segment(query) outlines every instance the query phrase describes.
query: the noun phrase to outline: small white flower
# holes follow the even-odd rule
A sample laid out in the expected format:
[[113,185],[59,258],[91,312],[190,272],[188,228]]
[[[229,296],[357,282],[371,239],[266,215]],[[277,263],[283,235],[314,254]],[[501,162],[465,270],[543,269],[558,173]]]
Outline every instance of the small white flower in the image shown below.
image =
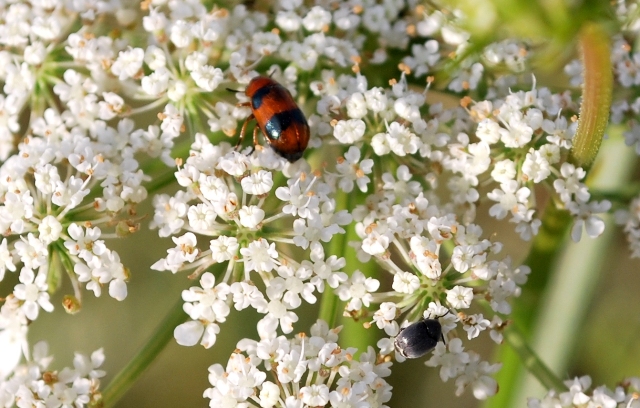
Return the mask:
[[508,128],[508,133],[501,133],[501,141],[504,143],[505,147],[514,148],[523,147],[531,141],[533,134],[533,129],[524,121],[517,117],[513,117],[509,119],[507,130]]
[[264,210],[263,210],[257,206],[246,206],[241,208],[238,212],[239,220],[240,225],[247,228],[252,229],[257,229],[260,225],[260,223],[264,220],[265,214]]
[[[361,92],[357,92],[350,95],[345,104],[347,109],[347,114],[350,118],[355,119],[361,119],[366,116],[367,112],[367,107],[364,96]],[[348,143],[343,141],[338,138],[342,143]],[[364,129],[364,122],[361,123]]]
[[410,248],[415,257],[414,263],[420,272],[430,279],[434,280],[438,280],[442,273],[442,267],[439,258],[439,245],[433,240],[420,236],[413,236],[410,240]]
[[21,283],[15,286],[13,294],[22,303],[21,308],[28,319],[32,321],[37,319],[40,308],[48,312],[52,312],[54,308],[49,299],[47,280],[47,275],[44,273],[40,273],[36,276],[33,270],[26,268],[22,268],[19,279]]
[[272,54],[277,51],[282,41],[279,35],[273,32],[256,32],[252,37],[252,49],[256,52],[263,55],[268,55]]
[[276,16],[275,22],[283,31],[288,32],[293,32],[298,31],[301,25],[302,21],[299,15],[295,11],[291,11],[279,10]]
[[[326,282],[333,289],[337,288],[342,283],[349,279],[345,273],[340,271],[346,264],[345,258],[337,258],[334,254],[325,260],[324,260],[322,256],[317,256],[312,253],[311,258],[314,262],[311,267],[315,275],[311,280],[311,283],[317,287],[319,292],[324,292],[324,283]],[[305,265],[309,261],[303,261],[302,264]]]
[[149,76],[144,76],[141,80],[141,88],[143,92],[150,96],[159,96],[168,90],[170,77],[170,72],[166,68],[162,68],[152,72]]
[[519,215],[523,216],[526,212],[528,203],[528,198],[531,192],[529,188],[525,187],[518,188],[518,184],[516,180],[511,180],[500,185],[501,189],[495,189],[487,195],[488,198],[499,203],[493,205],[489,210],[489,214],[499,220],[505,218],[510,211],[514,216]]
[[460,396],[467,386],[471,386],[475,399],[484,400],[494,395],[498,392],[498,385],[496,380],[490,376],[501,368],[501,364],[490,365],[487,361],[480,361],[480,357],[476,354],[472,352],[470,362],[464,367],[464,371],[456,380],[456,395]]
[[224,78],[222,70],[219,68],[207,65],[205,65],[191,72],[191,76],[194,80],[196,84],[200,88],[205,91],[210,92],[214,91],[220,84]]
[[226,261],[232,259],[237,255],[239,248],[239,244],[236,237],[229,237],[222,235],[215,239],[210,241],[211,256],[214,261],[218,263]]
[[309,406],[325,406],[329,401],[329,389],[326,384],[321,384],[317,385],[313,384],[313,385],[301,388],[299,392],[301,399],[303,403]]
[[319,6],[314,6],[307,14],[303,19],[302,23],[306,30],[311,31],[320,31],[331,22],[331,14],[326,10]]
[[539,183],[550,175],[551,171],[551,166],[545,157],[538,150],[531,149],[527,154],[522,165],[522,171],[524,175],[526,175],[528,180],[531,180],[535,183]]
[[497,143],[500,139],[501,135],[501,129],[498,123],[492,120],[488,119],[483,119],[478,125],[476,132],[476,136],[481,140],[489,144],[493,144]]
[[339,187],[345,192],[348,193],[352,191],[355,181],[359,189],[363,192],[367,192],[367,186],[371,179],[366,175],[371,173],[373,169],[373,160],[367,159],[360,161],[361,152],[356,146],[351,146],[343,158],[339,159],[336,169],[340,175]]
[[491,173],[491,177],[496,181],[500,183],[505,183],[515,179],[516,173],[516,169],[515,164],[511,159],[506,159],[497,162],[494,167]]
[[124,100],[122,97],[112,92],[104,92],[103,95],[104,101],[99,102],[98,105],[99,106],[98,117],[103,120],[107,121],[112,119],[124,112],[125,105]]
[[241,181],[242,188],[247,194],[258,195],[258,196],[267,194],[271,190],[273,186],[273,177],[271,172],[263,170],[259,170],[258,172],[250,174],[248,177],[244,177]]
[[170,32],[170,40],[176,47],[180,48],[184,48],[188,46],[191,42],[193,37],[190,23],[183,19],[178,19],[175,23],[171,25]]
[[[288,306],[285,303],[278,299],[271,299],[267,306],[267,315],[263,318],[261,322],[268,327],[268,333],[273,335],[279,323],[280,328],[284,334],[293,332],[293,323],[298,322],[298,317],[294,312],[290,311]],[[264,333],[265,330],[261,331]]]
[[173,242],[176,244],[176,247],[167,249],[167,257],[158,261],[151,266],[152,269],[161,271],[165,270],[169,270],[173,273],[177,273],[185,262],[192,263],[199,254],[199,249],[196,247],[197,243],[196,237],[193,233],[189,232],[179,237],[172,237]]
[[245,262],[245,270],[247,273],[252,271],[263,272],[271,272],[279,263],[277,259],[278,257],[278,252],[276,251],[274,243],[269,244],[268,240],[262,239],[250,242],[246,248],[241,248],[240,250]]
[[408,154],[413,154],[417,152],[421,146],[421,140],[406,127],[397,122],[392,122],[388,127],[386,136],[388,145],[392,152],[399,156],[405,156]]
[[39,234],[39,239],[46,244],[53,242],[59,239],[62,231],[62,225],[53,215],[49,215],[43,218],[38,227]]
[[476,315],[470,315],[463,319],[463,328],[467,333],[469,341],[470,340],[479,336],[480,332],[487,329],[491,324],[488,320],[484,318],[482,314]]
[[389,246],[391,239],[386,235],[378,233],[375,229],[371,233],[367,234],[366,238],[362,239],[362,250],[367,253],[371,255],[381,255],[385,254]]
[[348,311],[356,311],[361,309],[363,305],[368,307],[373,299],[371,292],[375,292],[380,287],[380,282],[373,278],[368,278],[361,272],[357,269],[353,274],[348,281],[342,284],[337,288],[336,292],[342,301],[349,301],[345,308]]
[[171,104],[167,104],[162,114],[162,122],[160,126],[161,130],[173,136],[177,137],[180,133],[182,129],[183,121],[183,117],[179,110]]
[[263,408],[271,408],[275,406],[279,401],[281,397],[281,392],[279,387],[274,383],[269,381],[265,381],[262,385],[259,395],[260,407]]
[[473,299],[473,289],[471,288],[457,285],[452,289],[446,291],[447,295],[447,302],[455,309],[462,309],[469,308]]
[[370,144],[374,151],[376,155],[381,156],[388,154],[392,151],[389,145],[386,133],[378,133],[372,137],[371,144]]
[[65,247],[69,250],[70,254],[78,256],[87,262],[90,262],[94,256],[100,256],[106,249],[103,241],[98,239],[101,233],[100,229],[97,227],[83,229],[77,224],[73,223],[68,227],[67,232],[72,240],[68,240],[64,242]]
[[44,242],[31,233],[29,233],[27,237],[21,236],[19,240],[15,242],[14,246],[16,253],[20,258],[26,268],[31,269],[38,269],[39,267],[47,264],[48,250],[45,242]]
[[136,76],[141,69],[144,58],[144,50],[141,48],[131,48],[131,47],[124,51],[120,51],[118,57],[111,66],[111,72],[118,77],[120,81]]
[[394,275],[392,289],[400,293],[411,294],[417,290],[420,286],[420,281],[418,277],[412,273],[408,272],[399,272]]
[[374,313],[373,320],[376,324],[379,329],[383,329],[387,335],[391,336],[395,336],[399,333],[400,329],[398,324],[396,320],[398,310],[395,303],[391,302],[384,302],[380,304],[380,308]]
[[464,369],[470,358],[469,354],[465,351],[460,338],[453,338],[446,346],[441,342],[437,343],[432,356],[425,364],[430,367],[435,367],[440,366],[440,377],[443,381],[447,381],[448,379],[457,377]]
[[590,199],[590,194],[585,184],[580,182],[586,175],[586,171],[579,167],[577,168],[572,164],[564,162],[561,167],[561,172],[562,178],[559,178],[554,181],[553,185],[556,191],[564,203],[567,204],[572,201],[572,196],[575,197],[575,201],[581,203],[585,203]]
[[583,226],[590,238],[595,238],[599,236],[604,232],[605,224],[603,220],[594,214],[607,212],[611,207],[611,202],[606,200],[600,202],[580,203],[576,202],[572,202],[567,205],[567,208],[575,219],[575,222],[571,231],[571,236],[574,242],[579,242],[581,238]]
[[365,123],[360,119],[350,119],[348,120],[342,120],[338,121],[334,129],[333,133],[335,138],[339,141],[344,144],[352,144],[358,141],[363,137],[365,133],[366,127]]

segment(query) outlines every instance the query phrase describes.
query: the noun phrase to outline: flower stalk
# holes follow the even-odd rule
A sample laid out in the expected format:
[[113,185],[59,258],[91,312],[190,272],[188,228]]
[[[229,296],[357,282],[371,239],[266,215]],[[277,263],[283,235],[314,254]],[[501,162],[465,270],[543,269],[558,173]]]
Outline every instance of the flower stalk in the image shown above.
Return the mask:
[[184,302],[181,297],[176,304],[169,309],[169,311],[136,355],[109,382],[102,393],[102,403],[105,408],[110,408],[114,406],[136,382],[145,371],[157,358],[164,349],[174,338],[174,328],[186,320],[188,316],[185,313],[182,306]]
[[581,58],[584,68],[584,79],[582,91],[582,101],[578,121],[578,127],[573,140],[573,147],[571,151],[570,161],[575,164],[586,169],[592,165],[599,150],[608,123],[612,97],[613,83],[613,69],[611,63],[610,37],[602,25],[595,23],[588,23],[583,26],[579,34],[579,46]]

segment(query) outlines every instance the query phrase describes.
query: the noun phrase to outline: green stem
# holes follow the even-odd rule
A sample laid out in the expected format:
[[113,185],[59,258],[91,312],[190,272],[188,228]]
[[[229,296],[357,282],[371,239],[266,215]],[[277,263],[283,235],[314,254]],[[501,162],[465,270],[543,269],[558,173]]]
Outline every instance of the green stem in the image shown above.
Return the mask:
[[[319,318],[327,322],[330,328],[336,325],[339,300],[333,289],[326,285],[321,300],[320,305]],[[344,253],[346,238],[346,234],[336,235],[335,234],[328,246],[328,254],[339,256]],[[336,195],[336,205],[338,209],[348,208],[349,196],[342,192]]]
[[[566,211],[558,209],[554,202],[549,202],[544,211],[541,227],[538,234],[534,239],[529,255],[523,263],[531,268],[528,282],[522,289],[522,294],[514,305],[510,318],[517,323],[523,331],[522,335],[529,338],[536,315],[536,311],[553,270],[553,263],[561,249],[572,219]],[[499,347],[494,359],[504,364],[495,377],[500,386],[500,392],[494,397],[486,401],[483,406],[487,408],[510,407],[522,372],[522,361],[519,354],[513,348],[505,347]]]
[[[340,344],[346,347],[353,347],[357,348],[359,354],[366,351],[368,346],[375,345],[380,336],[379,330],[372,328],[365,328],[364,323],[372,320],[370,316],[363,316],[357,319],[343,315],[340,320],[343,328],[340,334]],[[344,255],[346,262],[345,272],[351,277],[356,270],[359,270],[367,277],[379,278],[380,271],[375,262],[371,261],[365,264],[361,263],[358,259],[356,251],[345,244],[335,254],[340,254]],[[355,230],[355,222],[346,227],[345,242],[355,241],[359,239]],[[358,191],[347,194],[350,198],[351,202],[364,202],[364,194]],[[350,210],[353,208],[344,207]]]
[[183,310],[182,306],[184,301],[180,298],[161,322],[154,333],[150,336],[148,341],[141,349],[135,357],[112,379],[102,393],[103,403],[103,407],[113,407],[157,357],[173,337],[174,328],[186,320],[188,316]]
[[154,177],[150,183],[146,185],[148,193],[150,194],[158,192],[162,188],[172,184],[175,180],[175,173],[176,169],[171,169],[170,171],[163,173],[157,177]]
[[579,35],[580,50],[584,68],[584,79],[582,97],[577,131],[573,139],[570,161],[576,165],[585,168],[589,168],[595,159],[602,141],[608,122],[611,103],[613,84],[613,73],[610,56],[610,37],[600,24],[593,23],[587,23],[582,28]]
[[503,334],[506,342],[518,356],[523,366],[547,389],[554,389],[558,391],[565,391],[566,387],[563,383],[540,359],[527,343],[522,333],[513,324],[504,330]]

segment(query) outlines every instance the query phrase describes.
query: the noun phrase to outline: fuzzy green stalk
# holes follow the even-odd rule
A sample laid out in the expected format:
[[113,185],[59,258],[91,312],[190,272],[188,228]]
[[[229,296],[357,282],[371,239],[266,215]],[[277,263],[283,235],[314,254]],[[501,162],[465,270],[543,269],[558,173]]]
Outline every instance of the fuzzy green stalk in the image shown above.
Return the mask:
[[590,168],[598,152],[608,123],[611,104],[613,84],[613,74],[611,62],[610,37],[601,25],[594,23],[587,23],[582,28],[579,35],[580,53],[584,68],[583,72],[584,78],[582,93],[582,97],[577,130],[572,142],[573,144],[570,157],[570,162],[585,169]]

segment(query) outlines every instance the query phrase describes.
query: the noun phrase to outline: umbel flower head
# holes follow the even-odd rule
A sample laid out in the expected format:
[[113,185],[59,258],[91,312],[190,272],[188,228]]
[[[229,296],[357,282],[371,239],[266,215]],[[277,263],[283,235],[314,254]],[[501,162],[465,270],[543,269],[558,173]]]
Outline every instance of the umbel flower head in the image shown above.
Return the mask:
[[26,363],[16,366],[11,373],[0,371],[0,403],[5,407],[16,406],[22,407],[33,406],[59,406],[76,407],[93,406],[101,402],[100,380],[106,373],[99,369],[105,360],[103,349],[96,350],[89,356],[78,353],[74,356],[73,367],[66,367],[60,371],[48,369],[54,357],[48,355],[48,346],[46,342],[39,342],[33,348],[31,356]]
[[391,387],[385,380],[391,373],[390,369],[391,363],[380,360],[372,347],[355,359],[356,348],[341,349],[337,342],[341,328],[329,329],[326,323],[320,320],[311,327],[310,334],[300,333],[291,338],[273,335],[264,337],[259,341],[244,339],[238,343],[237,350],[230,356],[226,368],[217,363],[209,367],[209,380],[212,386],[204,392],[204,397],[210,400],[209,407],[229,407],[241,405],[267,407],[322,406],[372,406],[385,407],[391,396]]

